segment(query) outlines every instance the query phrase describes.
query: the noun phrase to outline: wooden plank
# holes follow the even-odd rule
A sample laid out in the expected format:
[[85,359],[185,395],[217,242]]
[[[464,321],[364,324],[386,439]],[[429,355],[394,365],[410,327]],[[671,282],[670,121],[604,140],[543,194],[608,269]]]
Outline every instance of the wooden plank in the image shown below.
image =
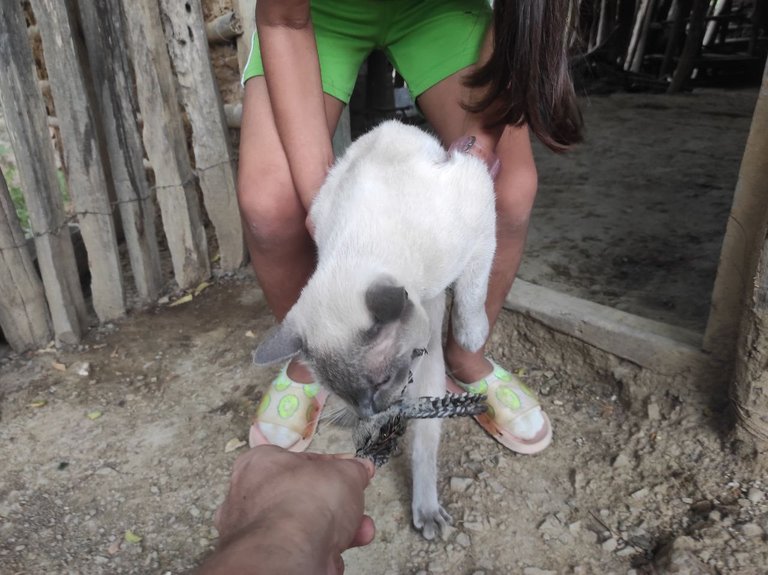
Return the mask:
[[0,170],[0,325],[7,340],[13,349],[18,352],[46,346],[51,340],[53,335],[50,326],[50,318],[41,281],[33,265],[5,179]]
[[704,349],[727,363],[731,363],[735,357],[739,328],[745,304],[749,299],[764,237],[764,228],[768,210],[768,133],[765,128],[768,124],[768,67],[767,63],[747,140],[724,237],[711,302],[709,318],[704,337]]
[[45,105],[37,85],[37,77],[32,52],[27,40],[25,21],[19,2],[0,2],[0,59],[3,63],[3,71],[0,75],[0,97],[18,167],[35,243],[37,255],[57,343],[77,343],[87,326],[87,314],[77,271],[72,244],[59,190],[53,150],[47,126]]
[[79,40],[79,26],[76,14],[75,0],[31,0],[40,30],[45,60],[55,107],[60,123],[61,136],[69,188],[88,255],[91,278],[91,291],[94,310],[101,321],[108,321],[125,315],[125,309],[121,267],[111,204],[109,198],[103,151],[103,145],[90,78],[83,66],[86,61],[83,47]]
[[553,329],[579,339],[593,346],[661,374],[678,374],[708,365],[709,359],[700,349],[701,335],[694,332],[637,316],[612,308],[557,292],[550,289],[517,279],[506,299],[504,307],[533,318]]
[[242,27],[242,35],[238,37],[237,44],[238,63],[241,75],[247,62],[251,47],[252,37],[256,29],[255,14],[257,0],[233,0],[234,7],[239,17]]
[[126,20],[130,47],[136,79],[136,88],[143,121],[143,136],[146,152],[154,172],[158,201],[177,283],[182,288],[192,287],[210,275],[210,266],[206,236],[201,217],[196,180],[190,163],[172,68],[161,23],[161,16],[157,0],[121,0]]
[[226,272],[234,271],[244,264],[246,252],[236,191],[235,162],[221,98],[211,64],[203,14],[200,0],[187,0],[182,3],[177,0],[160,0],[160,6],[165,15],[166,36],[180,91],[181,99],[192,127],[192,141],[197,173],[207,213],[216,232],[221,260],[221,269]]
[[147,304],[156,299],[163,285],[155,221],[154,192],[150,190],[143,164],[143,148],[137,120],[138,110],[132,91],[132,72],[125,47],[126,43],[124,17],[119,0],[92,0],[78,2],[92,78],[103,126],[113,185],[115,189],[134,281],[141,302]]

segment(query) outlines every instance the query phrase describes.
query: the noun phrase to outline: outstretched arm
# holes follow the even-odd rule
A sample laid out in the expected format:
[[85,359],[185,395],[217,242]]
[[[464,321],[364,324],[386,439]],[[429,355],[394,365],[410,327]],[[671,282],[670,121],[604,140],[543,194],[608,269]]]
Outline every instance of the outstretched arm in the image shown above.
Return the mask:
[[278,573],[286,575],[335,575],[343,572],[342,552],[349,548],[369,544],[374,537],[374,526],[370,517],[363,515],[364,491],[374,473],[373,464],[369,461],[340,456],[289,452],[275,446],[261,446],[250,450],[237,458],[231,478],[229,493],[216,515],[216,524],[220,536],[218,549],[195,574],[200,575],[269,575]]
[[327,172],[334,159],[331,140],[326,118],[319,62],[314,32],[311,20],[309,0],[259,0],[256,11],[257,27],[266,82],[279,136],[285,150],[294,184],[305,208],[309,210],[312,200],[325,178]]

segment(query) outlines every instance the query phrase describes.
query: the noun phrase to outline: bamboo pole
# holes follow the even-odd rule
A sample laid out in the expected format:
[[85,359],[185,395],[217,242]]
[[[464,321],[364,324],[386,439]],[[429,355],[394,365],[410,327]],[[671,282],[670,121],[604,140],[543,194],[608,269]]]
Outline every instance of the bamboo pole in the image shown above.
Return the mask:
[[174,65],[182,101],[192,128],[192,142],[198,177],[207,213],[214,227],[218,241],[221,260],[221,269],[226,272],[234,271],[244,263],[246,251],[236,191],[236,180],[235,163],[221,98],[210,60],[208,45],[200,0],[186,0],[184,4],[174,0],[161,0],[160,4],[165,17],[167,42]]
[[3,63],[3,71],[0,75],[0,96],[22,184],[22,189],[29,214],[31,230],[35,238],[36,252],[57,343],[77,343],[87,327],[87,314],[77,271],[72,243],[59,189],[54,156],[46,120],[46,108],[37,85],[37,77],[32,51],[27,40],[26,27],[20,2],[0,2],[0,59]]
[[49,314],[41,281],[33,265],[4,176],[0,170],[0,325],[7,340],[13,349],[18,353],[31,349],[44,347],[49,343],[52,337]]

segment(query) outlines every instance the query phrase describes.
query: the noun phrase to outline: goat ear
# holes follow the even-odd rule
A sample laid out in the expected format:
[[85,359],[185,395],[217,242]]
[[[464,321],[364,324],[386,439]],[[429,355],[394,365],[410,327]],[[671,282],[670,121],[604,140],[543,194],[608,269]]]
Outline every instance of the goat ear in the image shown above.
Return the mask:
[[302,341],[301,337],[294,327],[288,322],[283,322],[269,332],[266,338],[257,348],[253,354],[253,362],[258,365],[266,365],[285,360],[297,354],[301,349],[302,345]]
[[400,319],[406,310],[408,302],[408,294],[404,287],[396,285],[390,279],[376,281],[370,286],[366,292],[365,299],[367,307],[372,314],[376,322],[385,324]]

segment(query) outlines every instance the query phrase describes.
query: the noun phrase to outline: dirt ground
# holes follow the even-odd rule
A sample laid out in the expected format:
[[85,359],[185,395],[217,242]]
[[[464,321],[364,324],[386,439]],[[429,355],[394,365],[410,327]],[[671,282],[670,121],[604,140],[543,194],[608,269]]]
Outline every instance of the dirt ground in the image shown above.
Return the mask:
[[705,325],[724,231],[757,96],[757,89],[726,90],[698,89],[691,94],[663,95],[620,93],[581,99],[586,128],[586,142],[564,156],[557,156],[536,145],[535,152],[540,184],[520,277],[557,290],[647,317],[701,332]]
[[[244,439],[262,390],[274,372],[249,365],[249,353],[272,322],[251,274],[222,279],[187,304],[135,313],[123,321],[94,329],[78,349],[46,351],[2,360],[0,386],[0,572],[10,574],[61,573],[179,573],[197,564],[216,544],[212,515],[225,493],[230,466],[240,450],[224,453],[230,439]],[[556,429],[553,446],[538,456],[517,456],[501,448],[470,420],[446,421],[440,458],[442,500],[456,521],[443,540],[427,543],[410,527],[407,458],[397,457],[379,472],[367,494],[367,509],[377,522],[378,536],[371,546],[345,554],[349,574],[453,573],[457,574],[632,573],[671,572],[670,561],[693,565],[685,573],[761,574],[767,564],[768,485],[735,455],[721,431],[722,415],[707,397],[678,397],[673,392],[653,399],[635,417],[619,402],[613,377],[577,380],[542,363],[524,365],[516,360],[509,316],[504,315],[493,338],[491,352],[501,361],[519,370],[541,397]],[[347,451],[350,447],[347,431],[323,424],[312,448],[321,451]]]

